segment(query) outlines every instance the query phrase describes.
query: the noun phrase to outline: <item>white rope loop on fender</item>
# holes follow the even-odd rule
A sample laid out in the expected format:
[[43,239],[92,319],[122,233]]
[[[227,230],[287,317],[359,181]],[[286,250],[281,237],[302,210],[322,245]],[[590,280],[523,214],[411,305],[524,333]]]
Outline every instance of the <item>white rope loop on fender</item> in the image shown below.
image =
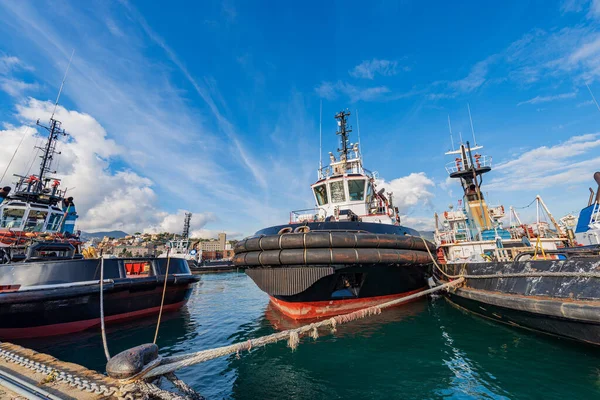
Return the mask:
[[[301,336],[310,336],[314,339],[318,338],[318,328],[329,328],[334,332],[337,325],[347,323],[358,319],[380,314],[382,309],[388,308],[438,291],[448,289],[462,284],[464,278],[460,278],[451,282],[397,299],[378,305],[330,318],[293,329],[284,331],[234,344],[213,349],[209,349],[193,353],[162,358],[159,365],[153,365],[152,368],[147,368],[135,377],[135,379],[146,379],[171,373],[182,368],[232,354],[238,354],[243,351],[248,351],[255,347],[259,347],[285,340],[289,341],[288,346],[293,350],[297,347]],[[129,378],[128,383],[133,379]]]

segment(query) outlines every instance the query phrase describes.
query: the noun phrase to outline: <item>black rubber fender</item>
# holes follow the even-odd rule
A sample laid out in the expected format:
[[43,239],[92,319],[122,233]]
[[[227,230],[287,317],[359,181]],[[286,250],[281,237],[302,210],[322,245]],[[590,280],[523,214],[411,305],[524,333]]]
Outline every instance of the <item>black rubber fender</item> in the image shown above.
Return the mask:
[[247,238],[237,243],[234,249],[235,254],[260,251],[292,249],[343,248],[353,248],[398,249],[426,251],[425,242],[431,251],[434,252],[436,248],[434,244],[415,236],[404,236],[389,234],[380,234],[345,232],[308,232],[306,233],[287,233],[279,235],[272,235],[258,236]]
[[361,264],[389,264],[412,265],[423,265],[431,263],[431,258],[427,252],[415,250],[380,248],[309,248],[301,249],[262,250],[237,253],[233,258],[234,266],[270,266],[293,265],[323,265],[342,264],[346,265]]

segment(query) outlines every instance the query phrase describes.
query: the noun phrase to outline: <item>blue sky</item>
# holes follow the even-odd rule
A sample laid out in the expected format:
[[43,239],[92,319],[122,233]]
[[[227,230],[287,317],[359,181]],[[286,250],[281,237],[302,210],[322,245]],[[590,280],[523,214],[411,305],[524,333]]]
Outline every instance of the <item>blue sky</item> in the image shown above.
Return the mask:
[[[320,101],[323,105],[323,153],[336,149],[334,113],[344,108],[360,112],[361,142],[367,168],[376,170],[399,201],[407,226],[431,227],[433,211],[441,211],[459,198],[458,182],[447,182],[444,164],[450,160],[442,154],[450,148],[447,119],[450,114],[455,138],[471,139],[467,107],[470,103],[477,140],[498,167],[484,178],[490,202],[519,206],[528,204],[539,192],[557,217],[580,209],[587,202],[587,187],[593,185],[592,173],[600,167],[600,114],[585,85],[600,97],[600,1],[507,1],[502,3],[377,1],[312,2],[170,1],[0,1],[0,130],[2,171],[25,129],[38,116],[48,115],[48,101],[54,99],[72,50],[76,51],[61,102],[66,130],[75,130],[59,169],[80,199],[81,226],[85,229],[181,229],[183,210],[194,211],[193,226],[198,234],[210,236],[220,229],[239,236],[288,219],[288,211],[313,205],[309,187],[316,176]],[[18,155],[24,166],[31,157],[24,144]]]

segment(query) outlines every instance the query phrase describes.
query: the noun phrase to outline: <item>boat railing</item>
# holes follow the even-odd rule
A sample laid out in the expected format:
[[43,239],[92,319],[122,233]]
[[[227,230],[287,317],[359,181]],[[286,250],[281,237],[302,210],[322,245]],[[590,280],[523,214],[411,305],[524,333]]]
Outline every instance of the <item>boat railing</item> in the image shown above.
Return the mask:
[[463,242],[469,242],[469,236],[465,230],[452,230],[450,231],[441,231],[437,233],[435,238],[437,243],[442,244],[447,244]]
[[64,190],[59,189],[60,181],[57,179],[47,178],[42,181],[36,176],[32,175],[28,177],[16,175],[19,179],[16,184],[14,194],[16,196],[30,198],[36,198],[39,200],[45,200],[50,203],[56,203],[66,195]]
[[319,208],[313,208],[309,209],[295,210],[290,212],[290,223],[296,223],[313,222],[324,221],[326,216],[325,211]]
[[[471,168],[471,160],[468,160],[467,165],[464,165],[462,158],[456,158],[455,160],[450,162],[446,164],[446,169],[448,174],[452,174],[458,172]],[[492,168],[492,156],[481,156],[477,154],[473,156],[472,164],[473,163],[476,169],[485,168]]]
[[595,203],[591,213],[589,227],[595,229],[597,228],[600,229],[600,203]]

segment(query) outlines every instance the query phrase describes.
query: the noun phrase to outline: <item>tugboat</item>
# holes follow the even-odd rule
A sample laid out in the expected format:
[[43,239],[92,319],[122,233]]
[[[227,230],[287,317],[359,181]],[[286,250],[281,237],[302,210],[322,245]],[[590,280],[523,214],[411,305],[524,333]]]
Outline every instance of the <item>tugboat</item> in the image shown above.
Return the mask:
[[185,213],[183,231],[180,239],[176,239],[174,234],[174,238],[166,243],[167,250],[159,255],[157,256],[160,258],[166,258],[168,257],[185,259],[187,262],[191,270],[198,268],[199,261],[201,258],[202,253],[195,249],[190,249],[190,239],[189,241],[190,224],[192,213]]
[[[445,154],[458,157],[446,168],[450,177],[460,180],[464,195],[459,209],[444,212],[444,221],[440,229],[436,215],[435,241],[438,246],[437,259],[439,270],[436,275],[443,283],[459,277],[465,277],[465,285],[448,293],[447,298],[453,305],[486,318],[513,326],[594,344],[600,345],[600,247],[573,247],[573,231],[565,232],[548,211],[540,197],[535,198],[547,213],[555,229],[540,222],[533,226],[523,224],[511,208],[517,222],[508,229],[503,228],[500,220],[504,215],[503,207],[488,207],[481,190],[482,175],[491,171],[491,158],[472,153],[483,146],[470,147],[468,142],[460,145],[460,149]],[[598,209],[599,195],[595,204],[589,204],[588,209]],[[590,217],[590,213],[581,213]]]
[[376,174],[364,169],[358,143],[349,143],[348,111],[342,111],[335,115],[338,125],[337,133],[340,137],[339,159],[329,152],[330,165],[326,167],[319,166],[318,179],[311,187],[317,208],[290,212],[290,223],[266,228],[237,243],[234,250],[234,265],[247,268],[246,272],[262,290],[268,294],[274,307],[292,319],[311,319],[341,314],[409,295],[425,288],[431,272],[431,259],[425,246],[434,251],[435,245],[422,239],[417,231],[401,225],[398,208],[394,206],[392,194],[377,188]]
[[[49,176],[57,139],[66,134],[52,114],[48,129],[49,134],[44,147],[40,171],[37,175],[19,176],[13,193],[5,186],[0,194],[0,340],[28,338],[66,334],[100,326],[100,287],[104,289],[104,312],[106,324],[144,316],[158,315],[166,279],[163,311],[175,310],[183,306],[191,295],[192,285],[199,279],[192,275],[186,261],[179,258],[85,259],[80,252],[81,243],[74,229],[76,214],[72,197],[65,199],[65,191],[59,190],[60,180]],[[105,275],[101,286],[101,269]]]

